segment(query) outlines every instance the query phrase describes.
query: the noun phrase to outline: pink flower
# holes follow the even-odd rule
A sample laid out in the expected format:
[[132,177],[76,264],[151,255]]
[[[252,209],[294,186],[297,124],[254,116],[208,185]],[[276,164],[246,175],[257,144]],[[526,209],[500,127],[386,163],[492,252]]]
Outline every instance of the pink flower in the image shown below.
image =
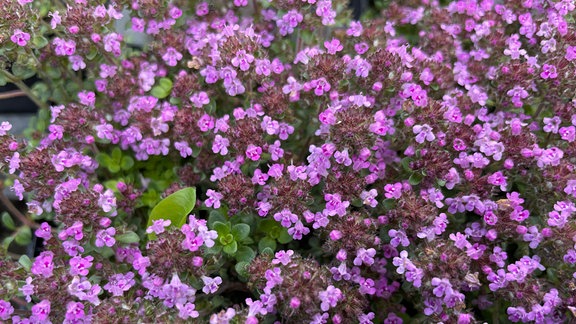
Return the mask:
[[16,44],[23,47],[24,45],[25,47],[30,39],[30,34],[22,31],[23,30],[17,29],[16,29],[11,37],[11,40]]
[[262,152],[262,148],[261,147],[250,144],[246,150],[246,155],[250,160],[255,161],[259,160]]

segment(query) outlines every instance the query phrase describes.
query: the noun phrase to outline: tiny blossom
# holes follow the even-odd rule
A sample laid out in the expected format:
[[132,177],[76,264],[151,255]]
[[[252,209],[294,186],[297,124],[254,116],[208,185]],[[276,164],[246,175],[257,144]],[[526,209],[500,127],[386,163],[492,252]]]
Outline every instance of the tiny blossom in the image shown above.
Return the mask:
[[254,60],[254,56],[250,54],[249,54],[244,50],[240,50],[236,52],[236,57],[232,58],[231,62],[234,67],[239,67],[241,71],[246,71],[249,69],[250,65]]
[[374,264],[374,257],[376,254],[376,250],[372,248],[367,249],[361,248],[356,252],[356,257],[353,262],[354,265],[359,266],[363,264],[370,265]]
[[337,288],[331,285],[329,286],[328,286],[326,290],[319,292],[319,297],[321,301],[321,309],[324,311],[328,311],[331,307],[335,307],[338,302],[344,297],[340,289]]
[[282,226],[288,228],[292,226],[292,224],[297,222],[298,220],[298,216],[287,209],[284,209],[280,212],[276,213],[273,217],[276,221],[280,222]]
[[104,230],[97,231],[95,245],[97,247],[102,247],[105,245],[108,247],[112,247],[115,243],[116,241],[113,236],[116,234],[116,230],[113,226]]
[[221,135],[217,134],[214,140],[212,147],[212,151],[215,153],[220,153],[221,155],[225,155],[228,153],[228,149],[229,141],[227,138],[223,138]]
[[220,201],[224,196],[220,193],[211,189],[208,189],[206,193],[206,194],[208,198],[204,203],[207,207],[212,207],[216,209],[220,208],[221,204]]
[[391,198],[398,199],[401,197],[402,193],[402,187],[403,189],[402,183],[398,182],[399,183],[391,184],[386,184],[384,187],[385,193],[385,197],[389,199]]
[[391,229],[388,232],[388,234],[391,238],[390,244],[395,247],[398,247],[400,244],[405,247],[410,245],[410,242],[405,232],[401,230],[397,230]]
[[211,294],[216,293],[219,287],[222,283],[222,278],[218,276],[219,277],[211,278],[206,276],[202,276],[201,278],[204,284],[204,286],[202,290],[205,294]]
[[253,161],[256,161],[260,159],[260,155],[262,154],[262,149],[261,147],[251,144],[247,146],[246,153],[245,153],[248,158]]
[[23,47],[27,45],[27,44],[30,39],[30,34],[22,31],[23,30],[17,29],[16,28],[10,38],[14,43],[18,45]]
[[45,240],[49,240],[52,236],[51,229],[50,225],[46,222],[42,222],[40,225],[40,226],[35,232],[35,236],[39,237]]
[[171,220],[157,219],[159,220],[154,220],[150,226],[146,229],[146,233],[150,234],[152,233],[156,233],[154,234],[158,235],[162,233],[165,232],[165,228],[171,225]]
[[115,274],[109,277],[108,283],[102,287],[114,296],[123,296],[124,292],[128,291],[132,287],[133,287],[135,283],[134,276],[134,272],[128,272],[125,274]]
[[14,308],[9,301],[6,301],[2,299],[0,299],[0,319],[2,320],[6,320],[10,319],[11,316],[9,315],[13,314],[14,310]]
[[363,202],[364,205],[367,205],[373,208],[375,208],[378,203],[376,199],[374,198],[378,195],[376,189],[372,189],[369,191],[364,191],[360,194],[360,198]]
[[95,259],[91,256],[87,256],[83,258],[79,256],[74,256],[69,262],[70,267],[69,269],[70,275],[74,276],[78,275],[83,276],[87,276],[89,272],[89,268],[92,267],[92,261]]
[[295,254],[293,250],[282,250],[275,253],[275,259],[272,260],[272,264],[278,264],[280,263],[284,265],[284,266],[288,265],[291,261],[291,257]]
[[333,38],[333,39],[329,41],[325,41],[324,44],[325,48],[327,49],[327,53],[331,55],[333,55],[337,53],[338,52],[343,50],[343,47],[338,39]]
[[506,177],[501,173],[503,172],[498,171],[488,177],[488,183],[493,184],[491,185],[499,186],[501,191],[506,191],[507,185],[507,177]]
[[425,140],[430,142],[434,140],[436,138],[433,132],[432,131],[432,127],[426,124],[422,125],[415,125],[413,128],[413,133],[417,135],[416,138],[416,142],[422,144]]

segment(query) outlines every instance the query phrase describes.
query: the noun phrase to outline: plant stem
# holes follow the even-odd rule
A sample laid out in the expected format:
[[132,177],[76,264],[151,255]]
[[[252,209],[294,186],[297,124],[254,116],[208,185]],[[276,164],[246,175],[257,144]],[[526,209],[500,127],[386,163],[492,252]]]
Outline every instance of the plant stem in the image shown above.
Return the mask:
[[4,186],[0,184],[0,203],[2,203],[6,209],[10,214],[16,218],[23,224],[31,228],[32,229],[36,229],[40,227],[40,225],[30,219],[20,212],[9,199],[5,196],[3,192]]
[[15,85],[31,100],[40,108],[43,109],[48,109],[48,105],[44,102],[42,101],[33,94],[31,89],[21,80],[9,72],[5,70],[1,71],[7,79]]

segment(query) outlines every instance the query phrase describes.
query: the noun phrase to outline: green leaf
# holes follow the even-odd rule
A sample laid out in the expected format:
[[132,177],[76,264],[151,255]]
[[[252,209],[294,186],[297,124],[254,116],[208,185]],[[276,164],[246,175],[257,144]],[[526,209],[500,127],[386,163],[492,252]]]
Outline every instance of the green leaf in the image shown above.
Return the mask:
[[112,160],[108,154],[104,153],[99,153],[96,155],[96,159],[98,163],[102,166],[107,167],[110,163],[111,165]]
[[231,228],[230,222],[223,223],[217,221],[213,223],[213,229],[217,232],[219,236],[222,236],[230,234]]
[[32,41],[32,45],[37,49],[39,49],[44,47],[48,44],[48,40],[44,37],[41,35],[37,35],[33,37]]
[[[152,225],[153,221],[161,219],[170,220],[171,224],[177,228],[181,228],[186,223],[188,214],[193,210],[196,202],[196,189],[193,187],[189,187],[180,190],[170,195],[159,202],[152,210],[149,217],[147,227]],[[150,233],[148,238],[152,239],[153,237]]]
[[280,226],[277,222],[271,219],[266,219],[262,221],[261,220],[259,227],[260,231],[267,234],[273,230],[274,229]]
[[0,86],[3,86],[7,84],[8,80],[5,76],[3,72],[2,74],[0,71]]
[[386,210],[390,210],[394,208],[396,204],[396,200],[392,198],[390,198],[383,200],[382,203],[383,206]]
[[160,78],[158,82],[158,85],[164,89],[165,89],[168,91],[170,91],[171,90],[173,86],[173,82],[168,78],[163,77],[165,78]]
[[266,236],[259,241],[258,246],[259,251],[262,252],[267,248],[272,249],[270,250],[275,251],[277,246],[276,240],[267,236]]
[[242,224],[237,224],[233,226],[231,232],[235,239],[235,240],[240,241],[248,237],[248,236],[250,232],[250,226],[246,224],[240,223]]
[[132,231],[129,231],[125,233],[117,236],[115,238],[118,242],[126,244],[136,243],[140,241],[140,237],[136,233]]
[[227,254],[232,255],[236,253],[238,249],[238,244],[236,241],[232,241],[231,243],[223,247],[223,252],[225,252]]
[[10,245],[13,241],[14,240],[14,236],[9,236],[5,238],[4,238],[2,242],[2,247],[3,251],[6,251]]
[[249,263],[247,262],[239,262],[235,265],[235,269],[239,276],[243,278],[247,278],[249,274],[248,273],[248,269]]
[[1,217],[2,223],[8,230],[15,230],[16,228],[15,224],[13,220],[10,215],[6,212],[5,212],[3,213],[2,214],[2,219]]
[[415,172],[414,171],[408,180],[410,185],[415,186],[419,184],[423,179],[424,178],[422,174],[419,172]]
[[30,271],[32,264],[31,260],[30,259],[27,255],[21,255],[18,261],[20,265],[21,265],[28,271]]
[[121,165],[122,170],[127,170],[131,169],[134,165],[134,159],[129,156],[123,156],[121,160],[120,167]]
[[401,164],[404,170],[408,172],[412,171],[412,169],[410,167],[410,163],[412,162],[412,158],[410,157],[406,157],[401,160]]
[[292,241],[293,240],[292,236],[288,234],[287,230],[284,228],[283,227],[277,239],[279,243],[284,244],[286,244]]
[[154,86],[151,90],[150,94],[155,97],[159,99],[163,99],[167,97],[169,94],[169,92],[165,90],[158,86]]
[[31,241],[32,237],[32,233],[30,228],[28,226],[24,226],[20,228],[15,236],[15,237],[14,241],[19,245],[24,246],[28,245]]
[[173,84],[171,80],[167,78],[163,78],[159,79],[158,84],[154,86],[151,90],[151,95],[159,99],[162,99],[167,97],[171,92]]
[[253,260],[256,255],[256,252],[251,248],[247,246],[241,245],[238,249],[235,256],[236,260],[240,262],[249,262]]
[[112,151],[111,156],[111,158],[115,161],[119,163],[120,162],[122,157],[122,153],[119,147],[115,147]]
[[220,211],[216,210],[212,210],[209,215],[208,221],[207,223],[209,228],[214,228],[213,225],[216,222],[220,222],[224,223],[227,222],[226,218]]
[[112,160],[111,159],[111,163],[107,166],[108,170],[112,173],[116,173],[120,171],[120,166],[116,161]]
[[261,251],[261,254],[264,255],[274,256],[274,251],[269,247],[267,247]]
[[12,66],[12,72],[15,76],[21,80],[24,80],[29,78],[35,75],[36,71],[31,68],[26,66],[19,63],[14,63]]
[[40,100],[45,102],[49,100],[51,93],[46,83],[40,82],[36,82],[31,88],[33,94],[40,99]]

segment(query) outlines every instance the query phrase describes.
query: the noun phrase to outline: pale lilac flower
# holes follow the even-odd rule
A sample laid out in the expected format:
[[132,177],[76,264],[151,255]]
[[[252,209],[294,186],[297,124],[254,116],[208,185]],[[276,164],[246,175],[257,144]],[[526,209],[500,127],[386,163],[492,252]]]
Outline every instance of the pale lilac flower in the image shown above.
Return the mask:
[[114,235],[116,234],[116,230],[113,226],[103,230],[98,231],[96,235],[95,246],[98,247],[103,247],[104,245],[108,247],[112,247],[116,242],[115,238],[114,240]]
[[201,278],[204,284],[204,286],[202,290],[205,294],[211,294],[216,293],[219,287],[222,283],[222,278],[218,276],[214,278],[212,278],[205,276],[201,276]]
[[331,307],[335,307],[338,302],[344,297],[340,289],[337,288],[331,285],[329,286],[328,286],[326,290],[319,292],[319,297],[321,301],[321,307],[322,311],[328,311]]
[[14,43],[18,45],[23,47],[27,45],[27,44],[30,39],[30,34],[22,31],[23,30],[17,29],[16,28],[10,38]]
[[164,232],[166,227],[170,226],[171,224],[171,220],[157,219],[159,220],[154,220],[151,226],[146,229],[146,233],[150,234],[152,233],[156,233],[154,234],[158,235]]

